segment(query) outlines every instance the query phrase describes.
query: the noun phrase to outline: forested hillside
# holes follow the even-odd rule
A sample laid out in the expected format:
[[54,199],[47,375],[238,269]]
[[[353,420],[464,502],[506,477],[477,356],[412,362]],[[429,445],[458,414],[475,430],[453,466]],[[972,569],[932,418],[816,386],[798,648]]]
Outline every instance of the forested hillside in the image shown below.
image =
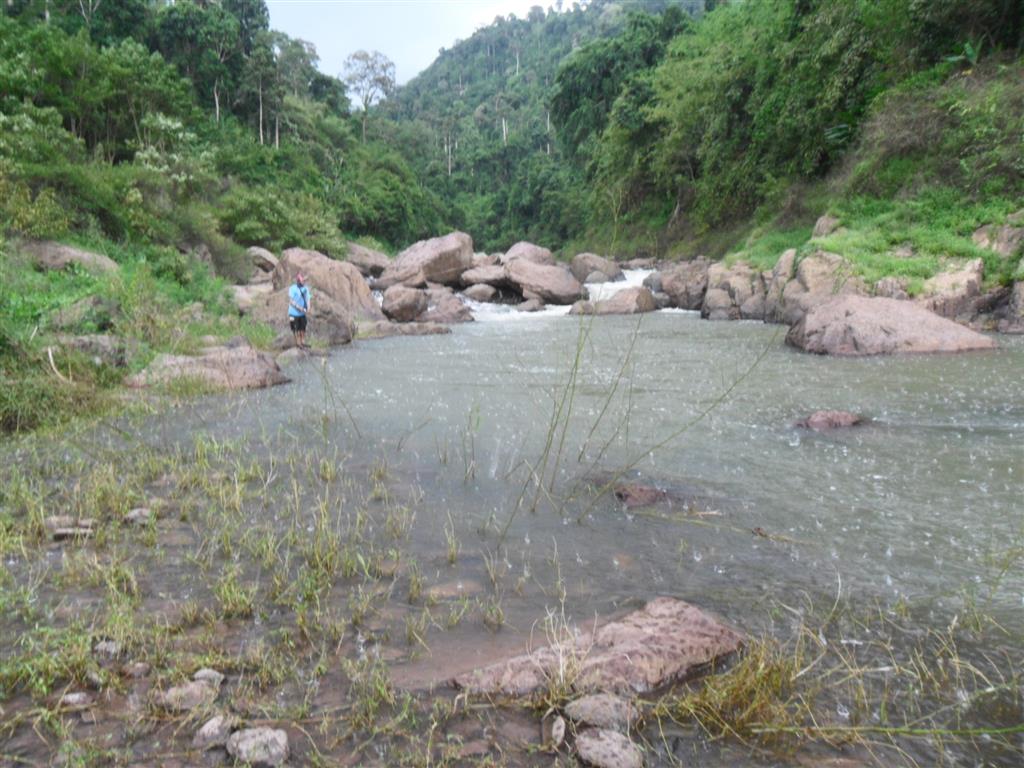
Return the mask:
[[704,0],[646,0],[642,2],[597,0],[582,7],[544,10],[536,5],[525,19],[499,17],[471,37],[442,52],[427,70],[397,91],[384,107],[385,114],[424,137],[411,159],[420,178],[446,201],[449,221],[471,232],[478,242],[490,250],[501,249],[523,238],[560,245],[586,225],[589,201],[583,189],[584,180],[577,166],[569,162],[557,137],[550,101],[560,66],[575,49],[592,45],[621,51],[625,56],[594,72],[603,91],[592,95],[610,105],[626,73],[637,66],[650,66],[662,53],[666,43],[704,10]]

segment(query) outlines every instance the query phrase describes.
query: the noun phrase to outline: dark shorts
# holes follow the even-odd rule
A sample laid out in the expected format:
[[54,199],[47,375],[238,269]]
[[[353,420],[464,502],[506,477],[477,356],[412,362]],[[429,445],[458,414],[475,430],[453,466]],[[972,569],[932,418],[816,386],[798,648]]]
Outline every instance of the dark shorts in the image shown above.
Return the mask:
[[297,317],[289,317],[290,327],[293,333],[305,332],[307,325],[307,316],[301,316]]

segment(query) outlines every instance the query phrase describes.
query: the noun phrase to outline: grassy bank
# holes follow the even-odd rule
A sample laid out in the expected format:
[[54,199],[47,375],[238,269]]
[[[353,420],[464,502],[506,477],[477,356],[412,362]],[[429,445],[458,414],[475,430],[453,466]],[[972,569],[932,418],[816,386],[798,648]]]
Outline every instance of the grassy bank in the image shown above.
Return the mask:
[[[16,240],[0,244],[0,407],[0,432],[17,433],[61,425],[74,417],[96,416],[118,401],[113,396],[126,375],[142,369],[159,352],[186,354],[197,350],[206,343],[242,334],[257,346],[266,346],[273,339],[270,328],[240,319],[225,293],[226,282],[213,276],[208,268],[190,256],[155,246],[128,247],[100,239],[76,244],[107,255],[120,264],[118,273],[96,276],[74,266],[60,271],[40,271],[19,250]],[[104,361],[67,349],[60,343],[59,335],[109,334],[123,341],[123,359],[116,362]]]

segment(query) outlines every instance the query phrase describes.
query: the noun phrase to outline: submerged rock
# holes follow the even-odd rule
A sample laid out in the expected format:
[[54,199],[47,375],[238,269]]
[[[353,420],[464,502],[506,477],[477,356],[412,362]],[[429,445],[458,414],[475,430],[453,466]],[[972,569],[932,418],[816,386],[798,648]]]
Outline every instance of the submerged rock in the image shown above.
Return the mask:
[[567,658],[572,661],[573,678],[566,681],[577,693],[598,692],[642,693],[682,679],[699,667],[717,658],[735,652],[743,642],[740,634],[694,606],[673,598],[663,597],[652,600],[643,608],[619,620],[607,623],[591,636],[553,646],[544,647],[456,678],[455,684],[472,693],[521,697],[544,690],[549,681],[565,673]]
[[810,310],[801,321],[792,327],[786,337],[787,343],[807,352],[849,357],[892,354],[946,353],[994,349],[998,346],[994,340],[937,315],[910,302],[874,297],[847,296],[834,299]]
[[627,733],[638,719],[638,710],[631,701],[611,694],[601,693],[588,695],[570,702],[565,708],[565,714],[574,722],[581,725],[587,725]]
[[289,755],[288,737],[286,731],[264,727],[260,727],[235,731],[227,740],[227,750],[230,755],[240,762],[259,768],[273,768],[285,762]]
[[643,755],[639,748],[624,735],[615,731],[600,729],[588,729],[577,736],[575,746],[578,757],[584,764],[598,768],[643,768]]
[[836,410],[821,410],[796,423],[796,427],[818,430],[823,430],[852,427],[861,424],[864,419],[860,416],[846,411]]
[[666,500],[668,496],[667,492],[656,488],[635,483],[627,483],[616,486],[613,491],[616,498],[628,508],[650,506]]

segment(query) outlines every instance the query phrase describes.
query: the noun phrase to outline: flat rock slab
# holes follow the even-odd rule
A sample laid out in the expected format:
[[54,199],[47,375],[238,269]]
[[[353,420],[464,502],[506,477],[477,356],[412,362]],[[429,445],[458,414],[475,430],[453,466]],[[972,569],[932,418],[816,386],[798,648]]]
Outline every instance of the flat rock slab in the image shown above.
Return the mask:
[[224,347],[209,348],[199,356],[187,356],[163,354],[157,356],[145,370],[125,380],[126,386],[140,388],[178,380],[195,380],[219,389],[236,389],[259,388],[286,383],[289,379],[284,374],[272,356],[246,346]]
[[627,733],[638,718],[638,710],[631,701],[612,694],[601,693],[584,696],[569,703],[565,708],[565,713],[574,723]]
[[697,607],[675,598],[661,597],[650,601],[644,608],[603,626],[592,635],[558,645],[543,647],[456,678],[454,682],[458,687],[477,694],[517,697],[528,696],[546,688],[549,681],[569,677],[566,681],[574,691],[581,694],[595,692],[644,693],[686,678],[703,665],[738,650],[742,643],[741,635]]
[[998,344],[994,340],[935,314],[910,302],[884,298],[849,295],[839,297],[810,309],[799,322],[791,328],[786,338],[787,343],[807,352],[849,357],[896,354],[945,353],[996,349]]
[[286,731],[262,727],[235,731],[227,741],[227,752],[238,761],[259,768],[273,768],[285,762],[289,755],[288,737]]
[[357,339],[376,339],[394,336],[418,336],[444,334],[451,334],[451,328],[440,323],[426,322],[396,323],[385,321],[365,323],[358,324]]
[[643,768],[643,756],[640,750],[625,736],[617,732],[601,729],[588,729],[577,736],[575,747],[578,757],[584,764],[598,768]]

